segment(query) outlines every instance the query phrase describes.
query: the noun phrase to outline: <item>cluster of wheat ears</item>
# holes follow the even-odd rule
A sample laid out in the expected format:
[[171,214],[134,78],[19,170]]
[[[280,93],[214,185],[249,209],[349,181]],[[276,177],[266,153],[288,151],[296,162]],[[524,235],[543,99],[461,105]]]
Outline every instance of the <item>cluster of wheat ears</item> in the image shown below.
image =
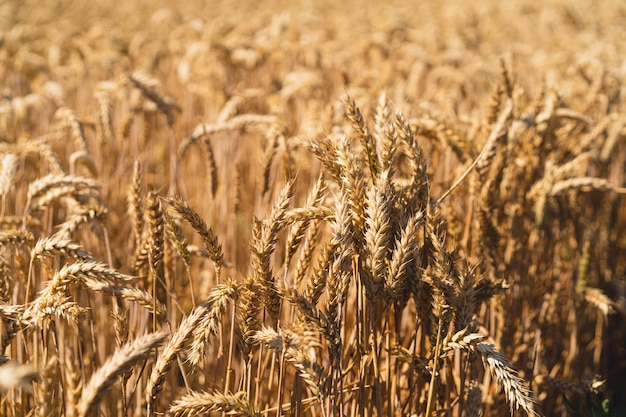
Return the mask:
[[[282,416],[446,416],[567,415],[576,409],[608,412],[603,399],[619,402],[620,379],[626,377],[626,187],[626,116],[623,89],[626,71],[610,58],[620,50],[613,42],[624,37],[608,23],[599,30],[585,13],[562,1],[547,1],[543,11],[528,4],[426,2],[405,15],[345,8],[324,1],[303,11],[249,10],[251,6],[215,3],[209,12],[192,0],[178,10],[156,0],[142,5],[75,4],[67,8],[28,1],[7,1],[0,9],[0,78],[3,95],[0,112],[0,416],[190,416],[203,415]],[[524,43],[538,48],[551,24],[561,28],[549,38],[564,52],[532,62]],[[626,19],[625,7],[606,1],[596,19]],[[524,19],[540,21],[537,32],[526,26]],[[433,24],[409,19],[427,15]],[[342,25],[350,36],[345,38],[335,30]]]

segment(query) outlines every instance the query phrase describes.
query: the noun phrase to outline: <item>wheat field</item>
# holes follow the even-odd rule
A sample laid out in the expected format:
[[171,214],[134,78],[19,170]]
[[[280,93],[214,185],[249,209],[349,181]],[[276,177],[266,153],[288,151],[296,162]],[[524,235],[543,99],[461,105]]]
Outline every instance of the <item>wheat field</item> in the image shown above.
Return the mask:
[[0,13],[0,416],[282,416],[529,416],[616,417],[625,415],[626,347],[626,4],[618,0],[423,1],[214,1],[132,0],[121,2],[74,0],[3,0]]

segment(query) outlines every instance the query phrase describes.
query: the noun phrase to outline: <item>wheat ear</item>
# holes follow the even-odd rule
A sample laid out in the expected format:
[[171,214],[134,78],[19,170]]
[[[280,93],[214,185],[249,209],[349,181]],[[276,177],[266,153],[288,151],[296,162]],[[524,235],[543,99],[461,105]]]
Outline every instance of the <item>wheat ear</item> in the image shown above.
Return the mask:
[[227,415],[236,415],[244,417],[260,417],[261,414],[254,410],[246,397],[246,393],[241,391],[234,394],[230,393],[222,393],[215,391],[209,391],[207,392],[193,392],[175,401],[170,407],[169,412],[173,417],[192,417],[209,413],[213,411],[221,411]]
[[167,337],[167,333],[162,332],[145,335],[125,345],[114,353],[91,377],[89,381],[85,386],[80,400],[77,407],[79,417],[87,417],[93,413],[98,403],[106,391],[115,383],[117,379],[135,365],[148,359],[153,349],[163,343]]

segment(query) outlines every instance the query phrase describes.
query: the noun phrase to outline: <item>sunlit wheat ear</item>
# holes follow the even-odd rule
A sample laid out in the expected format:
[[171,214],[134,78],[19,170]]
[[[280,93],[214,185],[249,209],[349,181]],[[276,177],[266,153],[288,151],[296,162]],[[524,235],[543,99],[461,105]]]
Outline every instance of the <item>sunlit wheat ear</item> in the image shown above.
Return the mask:
[[346,110],[346,114],[356,132],[359,139],[364,149],[371,176],[373,180],[378,177],[380,170],[378,157],[376,151],[376,145],[372,136],[369,132],[361,113],[354,100],[348,96],[344,101],[344,105]]
[[238,95],[234,95],[229,99],[223,107],[218,116],[216,121],[219,125],[219,123],[224,123],[231,119],[232,117],[236,115],[239,109],[244,102],[244,98]]
[[413,261],[417,247],[418,229],[422,224],[424,217],[422,212],[420,212],[409,218],[393,250],[385,279],[385,289],[387,300],[393,302],[403,297],[409,283],[408,273],[410,269],[410,263]]
[[178,328],[165,345],[154,366],[146,388],[146,402],[153,408],[159,394],[162,390],[166,375],[178,355],[183,351],[188,340],[193,337],[194,341],[191,350],[194,354],[188,361],[197,366],[203,357],[204,347],[209,335],[216,332],[221,318],[227,308],[229,300],[235,297],[236,293],[235,283],[228,285],[221,285],[214,289],[206,301],[199,305],[187,316],[181,322]]
[[[361,231],[365,230],[365,204],[367,183],[363,174],[362,163],[357,153],[345,135],[338,136],[337,157],[336,162],[341,168],[340,186],[347,197],[350,205],[353,227],[355,231]],[[360,247],[362,238],[359,233],[355,233],[355,238]]]
[[[27,207],[31,210],[40,207],[44,207],[50,204],[50,202],[63,196],[74,194],[91,195],[100,189],[100,185],[94,180],[78,176],[49,174],[33,182],[29,185],[27,197],[28,202]],[[37,205],[33,204],[37,201]]]
[[31,242],[35,239],[29,231],[21,229],[11,229],[9,230],[4,230],[0,231],[0,245],[3,246],[11,244],[21,244]]
[[251,265],[253,279],[259,286],[262,291],[262,295],[261,300],[273,321],[277,321],[280,313],[280,301],[272,269],[271,258],[275,250],[278,239],[278,232],[283,228],[288,205],[293,195],[293,181],[289,181],[281,190],[268,218],[264,220],[255,222],[251,244],[251,257],[250,261]]
[[366,290],[367,295],[370,299],[374,299],[378,294],[382,288],[384,280],[384,274],[388,262],[391,249],[392,227],[391,211],[393,202],[392,198],[391,185],[388,171],[385,171],[380,174],[380,178],[376,185],[369,189],[367,193],[366,208],[366,226],[365,237],[366,251],[365,268],[362,275]]
[[48,142],[49,139],[47,137],[43,139],[30,141],[24,146],[24,153],[27,154],[32,152],[40,156],[44,160],[45,160],[48,167],[48,171],[52,174],[61,176],[66,174],[61,161],[58,155],[51,147]]
[[206,164],[206,171],[208,180],[210,185],[209,189],[211,194],[211,197],[215,198],[217,194],[217,190],[219,181],[218,176],[218,170],[212,143],[207,136],[202,141],[202,148],[204,152],[205,156]]
[[87,140],[85,134],[83,125],[72,109],[62,107],[56,112],[54,117],[62,124],[65,129],[69,130],[71,139],[74,141],[74,149],[80,151],[87,151]]
[[191,335],[192,332],[200,321],[203,315],[207,314],[210,306],[206,303],[202,303],[189,315],[184,318],[176,331],[165,345],[164,349],[158,357],[151,374],[146,389],[146,401],[150,410],[154,411],[154,406],[158,395],[162,390],[166,375],[176,358],[183,350],[184,345]]
[[205,357],[207,344],[211,336],[217,333],[222,317],[225,313],[229,302],[235,302],[239,294],[240,286],[235,282],[228,280],[224,284],[216,286],[207,297],[206,303],[208,303],[209,310],[202,316],[198,324],[193,330],[193,337],[191,345],[188,350],[188,356],[187,360],[194,366],[199,366],[201,362]]
[[[291,259],[301,241],[304,237],[311,220],[312,218],[308,217],[295,225],[290,229],[287,237],[285,246],[286,250],[285,259],[285,265],[289,265]],[[315,207],[320,206],[326,189],[324,181],[324,176],[321,174],[317,181],[309,193],[306,206]]]
[[148,334],[140,337],[118,349],[91,377],[83,390],[82,395],[77,407],[79,417],[86,417],[92,415],[105,392],[115,383],[120,376],[136,365],[147,360],[151,355],[154,349],[163,343],[167,337],[166,332]]
[[501,385],[504,390],[511,409],[511,415],[514,409],[521,409],[525,411],[528,416],[539,416],[540,414],[535,410],[536,402],[531,398],[529,389],[524,384],[523,379],[518,376],[514,368],[509,364],[507,359],[500,353],[496,351],[494,345],[484,342],[485,336],[475,333],[468,333],[467,329],[463,329],[444,341],[444,351],[452,349],[461,349],[479,355],[484,365]]
[[278,123],[278,119],[276,116],[255,114],[243,114],[234,117],[226,122],[211,124],[202,124],[198,125],[193,129],[192,133],[183,140],[179,146],[178,151],[181,156],[184,156],[192,145],[197,141],[215,134],[219,132],[248,130],[254,128],[263,130]]
[[262,157],[260,164],[262,168],[257,187],[261,196],[265,196],[270,190],[270,177],[271,171],[279,143],[279,137],[280,133],[275,129],[272,129],[267,132],[268,143]]
[[[107,88],[98,88],[94,95],[94,96],[98,103],[98,120],[100,129],[104,143],[108,143],[112,141],[114,136],[113,120],[112,116],[113,112],[113,103],[110,90],[109,92]],[[104,87],[105,83],[101,83],[98,87]]]
[[298,337],[294,332],[287,330],[276,330],[264,327],[256,333],[255,339],[280,354],[284,354],[285,359],[296,367],[298,373],[303,379],[313,394],[321,400],[323,395],[324,372],[323,368],[317,363],[312,360],[305,350],[306,346],[300,346],[297,341]]
[[144,96],[157,105],[159,111],[166,116],[169,125],[172,126],[175,120],[176,114],[182,110],[180,106],[173,98],[158,92],[156,88],[159,83],[144,73],[137,71],[129,76],[130,81],[141,91]]
[[170,406],[169,413],[175,417],[192,417],[209,413],[213,411],[220,411],[228,415],[235,415],[245,417],[259,417],[262,415],[254,409],[246,398],[246,393],[242,391],[233,394],[229,393],[222,393],[215,391],[209,391],[207,392],[193,392],[177,400]]
[[168,204],[187,223],[193,228],[203,241],[204,245],[208,252],[211,259],[215,264],[216,273],[219,280],[221,269],[224,263],[224,257],[221,245],[217,237],[214,233],[211,227],[209,227],[198,213],[187,204],[188,203],[180,198],[176,198],[166,200]]
[[109,211],[104,207],[99,205],[89,206],[85,206],[81,205],[73,209],[71,217],[60,225],[55,235],[62,239],[71,240],[73,235],[79,228],[82,225],[88,224],[95,221],[100,222],[104,221]]
[[143,188],[143,176],[142,167],[139,161],[135,161],[133,167],[132,181],[127,194],[128,206],[127,210],[131,220],[132,228],[135,240],[135,247],[139,246],[140,244],[143,228],[143,214],[145,206],[145,194]]

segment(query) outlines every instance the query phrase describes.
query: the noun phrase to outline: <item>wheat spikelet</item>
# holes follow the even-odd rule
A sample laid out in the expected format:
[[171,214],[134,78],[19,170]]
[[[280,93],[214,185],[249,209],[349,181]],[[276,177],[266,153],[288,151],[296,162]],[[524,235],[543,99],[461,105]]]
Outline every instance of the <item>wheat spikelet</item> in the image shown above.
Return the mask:
[[55,114],[55,119],[59,119],[63,123],[65,128],[70,129],[71,137],[74,141],[74,145],[77,150],[87,152],[87,142],[86,137],[84,131],[83,125],[75,114],[71,109],[65,107],[61,107]]
[[127,285],[135,282],[136,278],[118,272],[101,263],[91,260],[80,260],[72,264],[65,265],[56,273],[52,281],[56,283],[57,287],[64,287],[69,284],[74,283],[78,284],[87,278],[91,278],[109,285]]
[[[391,114],[390,104],[385,92],[383,92],[379,96],[374,116],[374,137],[377,145],[379,146],[385,142],[387,138],[387,126],[389,125]],[[381,162],[387,159],[380,153],[381,157]]]
[[[320,224],[320,220],[313,220],[308,227],[304,238],[304,242],[301,246],[301,252],[296,264],[295,272],[293,279],[294,284],[299,284],[303,279],[311,263],[313,252],[315,248],[316,240],[319,230]],[[286,257],[285,265],[288,265],[288,260]]]
[[218,181],[218,177],[217,164],[215,160],[215,157],[212,144],[208,137],[204,137],[202,141],[202,148],[205,154],[207,177],[208,177],[210,186],[209,189],[212,197],[215,197],[217,195]]
[[402,231],[401,235],[393,250],[387,273],[385,277],[385,289],[388,300],[392,302],[402,297],[405,290],[409,282],[409,278],[407,274],[409,270],[409,263],[413,261],[414,254],[417,248],[417,233],[423,218],[423,213],[420,212],[415,215],[410,217]]
[[196,231],[201,238],[211,258],[215,264],[217,277],[219,278],[224,259],[221,245],[210,227],[205,222],[196,211],[191,208],[185,201],[178,197],[176,198],[167,200],[168,204]]
[[279,143],[280,132],[275,129],[270,128],[266,133],[269,141],[267,145],[260,164],[262,173],[259,177],[258,189],[261,196],[265,196],[270,190],[270,177],[272,164],[276,154]]
[[514,84],[511,78],[511,76],[504,59],[500,59],[500,84],[504,87],[504,91],[509,98],[513,98],[513,90]]
[[249,274],[244,281],[239,294],[238,301],[237,317],[239,326],[237,329],[239,337],[242,343],[242,351],[243,355],[250,355],[252,347],[254,344],[253,336],[260,327],[259,314],[263,308],[263,303],[258,301],[259,295],[263,292],[259,283],[254,280],[253,274]]
[[193,340],[188,352],[188,362],[197,367],[205,356],[206,345],[211,335],[216,333],[221,319],[225,312],[228,305],[228,300],[236,300],[239,293],[239,285],[231,281],[228,281],[215,287],[207,297],[208,311],[200,317],[199,323],[193,330]]
[[176,331],[165,344],[164,349],[158,357],[154,366],[147,384],[145,398],[149,408],[149,413],[154,411],[154,405],[160,392],[162,390],[166,375],[178,355],[183,351],[184,345],[204,315],[208,313],[210,306],[209,302],[205,302],[196,307],[189,315],[184,317]]
[[395,173],[397,160],[398,158],[399,134],[392,121],[389,121],[384,128],[384,136],[380,143],[380,148],[379,152],[380,158],[381,171],[388,171],[390,177],[393,177]]
[[588,177],[579,177],[577,178],[572,178],[557,182],[552,186],[549,192],[549,195],[554,196],[564,193],[570,190],[574,190],[578,189],[585,192],[593,190],[604,191],[611,191],[620,194],[626,194],[626,187],[620,187],[612,185],[608,180],[602,178]]
[[294,305],[306,320],[311,324],[330,341],[335,338],[335,334],[333,333],[332,328],[325,314],[319,310],[316,304],[309,298],[294,289],[282,289],[281,294],[284,298]]
[[230,98],[222,108],[217,118],[216,123],[221,124],[228,122],[234,116],[235,116],[239,109],[242,105],[244,101],[243,97],[235,95]]
[[106,143],[112,142],[114,136],[113,123],[112,117],[113,107],[112,99],[109,91],[103,88],[99,88],[94,95],[98,103],[98,119],[103,141]]
[[[118,295],[131,301],[136,301],[153,311],[154,299],[143,290],[123,286],[136,280],[134,278],[114,271],[103,265],[94,261],[88,260],[64,266],[56,272],[45,288],[26,310],[23,318],[27,322],[41,327],[49,316],[54,315],[66,318],[67,322],[77,322],[78,318],[84,313],[85,309],[81,308],[65,294],[69,287],[80,285],[92,290]],[[155,313],[159,315],[164,314],[164,307],[157,303]]]
[[603,315],[606,318],[608,315],[616,312],[615,307],[615,303],[601,290],[597,288],[586,287],[584,290],[584,298],[587,302],[596,307]]
[[444,120],[439,120],[433,117],[436,122],[435,130],[437,138],[444,144],[450,147],[459,160],[463,163],[466,163],[473,158],[474,150],[470,143],[467,139],[464,134]]
[[87,277],[82,280],[82,285],[87,289],[94,291],[101,292],[119,297],[129,301],[137,302],[157,316],[162,317],[165,315],[166,311],[165,305],[158,300],[155,300],[151,294],[143,290],[136,288],[113,285],[91,277]]
[[33,235],[29,231],[21,229],[13,229],[9,230],[0,230],[0,244],[1,246],[20,244],[32,242],[34,239]]
[[85,166],[93,177],[98,177],[98,171],[94,160],[92,156],[88,152],[83,150],[73,152],[70,156],[69,161],[70,171],[70,175],[76,175],[77,169],[79,163]]
[[341,184],[342,173],[343,167],[337,163],[338,157],[338,150],[335,136],[331,137],[327,136],[320,136],[320,137],[303,141],[303,145],[320,160],[324,166],[326,172],[328,172],[337,182]]
[[234,394],[228,393],[220,393],[216,391],[198,392],[195,391],[175,401],[169,408],[169,414],[175,417],[191,417],[208,413],[212,411],[221,411],[229,415],[237,415],[245,417],[260,417],[261,414],[254,410],[246,397],[246,393],[241,391]]
[[[328,208],[323,206],[307,205],[307,206],[290,209],[285,213],[284,224],[289,225],[300,222],[308,223],[312,220],[328,220],[332,218],[332,211]],[[297,240],[301,240],[302,236],[301,234]]]
[[394,131],[397,131],[400,142],[409,157],[407,159],[409,183],[405,188],[405,202],[404,207],[417,212],[426,208],[426,203],[430,201],[430,188],[426,162],[423,156],[423,153],[409,124],[401,113],[396,113],[394,121]]
[[158,395],[162,389],[168,371],[176,358],[183,350],[187,341],[193,336],[193,343],[190,349],[188,361],[196,367],[204,356],[204,346],[210,334],[216,332],[218,324],[228,305],[228,300],[235,298],[237,289],[235,283],[229,282],[213,289],[207,300],[199,305],[187,316],[181,322],[178,328],[166,344],[162,352],[157,359],[146,388],[146,400],[152,409]]
[[77,324],[80,318],[85,314],[87,310],[81,307],[62,291],[55,286],[51,281],[40,294],[25,310],[20,320],[27,324],[35,326],[39,328],[45,328],[50,321],[52,317],[56,316],[65,320],[70,324]]
[[12,320],[17,320],[21,317],[25,310],[25,305],[16,305],[0,304],[0,315],[3,319]]
[[130,81],[140,90],[143,95],[157,105],[158,110],[166,116],[169,125],[173,126],[175,119],[175,111],[180,113],[181,109],[180,105],[175,102],[174,99],[168,96],[160,94],[154,87],[159,83],[152,79],[142,72],[137,71],[129,76]]
[[81,205],[73,209],[71,217],[61,224],[55,234],[57,236],[62,239],[71,240],[74,233],[80,225],[88,223],[95,220],[100,222],[103,221],[108,213],[108,209],[100,205]]
[[[285,257],[285,265],[289,265],[291,259],[301,241],[304,237],[304,232],[308,227],[312,218],[309,211],[299,223],[289,230],[285,245],[286,250]],[[317,181],[311,189],[307,198],[306,206],[312,209],[317,208],[321,203],[326,189],[323,175],[320,175]],[[292,210],[286,215],[287,219],[294,217],[293,212],[295,211]]]
[[586,394],[586,390],[582,384],[551,377],[546,375],[538,375],[535,379],[539,385],[548,386],[556,388],[560,392],[572,392],[577,394],[582,395]]
[[455,323],[454,328],[458,331],[468,328],[472,329],[474,325],[474,317],[480,305],[478,301],[478,297],[479,289],[475,277],[477,266],[470,267],[466,264],[460,272],[459,277],[460,281],[457,290],[457,295],[454,301],[453,307],[455,314]]
[[163,214],[166,228],[165,230],[170,241],[173,242],[180,257],[185,265],[186,271],[190,274],[191,268],[189,246],[186,238],[180,226],[166,210]]
[[332,257],[339,244],[334,240],[327,242],[320,254],[317,260],[317,264],[312,272],[310,280],[307,283],[304,293],[305,297],[310,300],[314,304],[316,304],[323,293],[326,286],[328,276]]
[[146,209],[149,221],[149,236],[150,250],[149,255],[151,268],[156,277],[160,275],[158,272],[162,263],[164,254],[164,232],[165,222],[163,216],[163,211],[160,198],[157,194],[150,192],[147,197],[146,204]]
[[288,181],[282,188],[269,216],[266,220],[255,222],[251,244],[250,262],[253,276],[252,280],[257,283],[262,291],[262,300],[265,307],[273,320],[277,321],[280,313],[280,302],[272,271],[271,262],[271,257],[276,248],[278,237],[278,232],[283,228],[288,205],[293,195],[293,181]]
[[234,117],[227,122],[223,123],[209,124],[201,124],[195,127],[190,135],[183,140],[179,146],[178,150],[180,155],[184,156],[192,145],[200,139],[220,132],[246,130],[251,127],[257,127],[265,129],[267,126],[271,126],[277,124],[278,120],[275,116],[254,114],[243,114]]
[[355,102],[351,97],[347,96],[344,100],[344,105],[346,110],[346,114],[357,134],[364,148],[369,168],[373,181],[378,177],[380,169],[379,168],[379,161],[376,152],[376,145],[364,121],[360,111]]
[[534,410],[535,402],[530,396],[528,388],[524,385],[524,381],[520,378],[502,354],[496,351],[494,345],[483,341],[485,337],[477,333],[468,333],[467,329],[463,329],[455,334],[450,338],[444,341],[444,350],[455,349],[462,349],[479,355],[484,365],[502,386],[506,394],[511,410],[511,415],[514,409],[522,409],[530,416],[539,416],[538,412]]
[[489,106],[488,114],[486,120],[487,124],[490,126],[494,124],[497,120],[498,114],[500,113],[502,102],[502,96],[504,92],[501,83],[498,83],[491,94],[491,98]]
[[142,237],[138,245],[135,249],[131,262],[131,270],[134,275],[141,275],[142,272],[146,274],[150,263],[150,244],[148,232],[146,232]]
[[[341,180],[340,185],[349,199],[353,230],[365,231],[365,213],[366,183],[362,173],[362,165],[349,143],[348,139],[343,135],[339,135],[339,145],[337,149],[337,158],[336,162],[341,168]],[[357,241],[357,246],[361,246],[362,236],[355,232],[354,236]]]
[[362,276],[365,286],[367,298],[374,300],[383,286],[384,278],[384,271],[387,265],[391,248],[392,234],[391,213],[393,198],[391,191],[391,184],[388,171],[384,171],[380,175],[378,183],[367,191],[366,212],[365,250],[366,255],[364,272]]
[[138,247],[142,236],[143,224],[143,219],[142,215],[144,210],[144,204],[143,181],[142,168],[140,162],[135,160],[133,167],[132,184],[129,188],[129,191],[127,195],[128,203],[128,213],[130,217],[135,240],[135,247]]
[[312,393],[322,401],[323,386],[324,380],[324,371],[322,367],[311,359],[304,349],[297,342],[298,337],[294,332],[284,329],[275,330],[267,327],[263,327],[254,336],[257,341],[264,344],[273,350],[280,354],[284,353],[285,359],[293,364],[302,378],[310,389]]
[[146,361],[151,355],[153,349],[161,345],[167,337],[167,333],[161,332],[148,334],[140,337],[118,349],[105,362],[91,377],[84,388],[79,402],[77,408],[79,417],[86,417],[92,414],[104,394],[116,381],[120,376],[137,364]]
[[57,255],[65,255],[80,261],[95,261],[92,256],[79,245],[68,240],[59,237],[54,235],[52,236],[46,237],[39,239],[34,247],[31,251],[31,259],[37,259]]
[[53,200],[66,195],[70,195],[76,193],[85,194],[89,194],[94,191],[99,190],[100,185],[94,180],[77,176],[49,174],[33,182],[29,185],[27,197],[28,201],[27,207],[32,210],[32,204],[35,200],[39,200],[39,206],[47,206]]

